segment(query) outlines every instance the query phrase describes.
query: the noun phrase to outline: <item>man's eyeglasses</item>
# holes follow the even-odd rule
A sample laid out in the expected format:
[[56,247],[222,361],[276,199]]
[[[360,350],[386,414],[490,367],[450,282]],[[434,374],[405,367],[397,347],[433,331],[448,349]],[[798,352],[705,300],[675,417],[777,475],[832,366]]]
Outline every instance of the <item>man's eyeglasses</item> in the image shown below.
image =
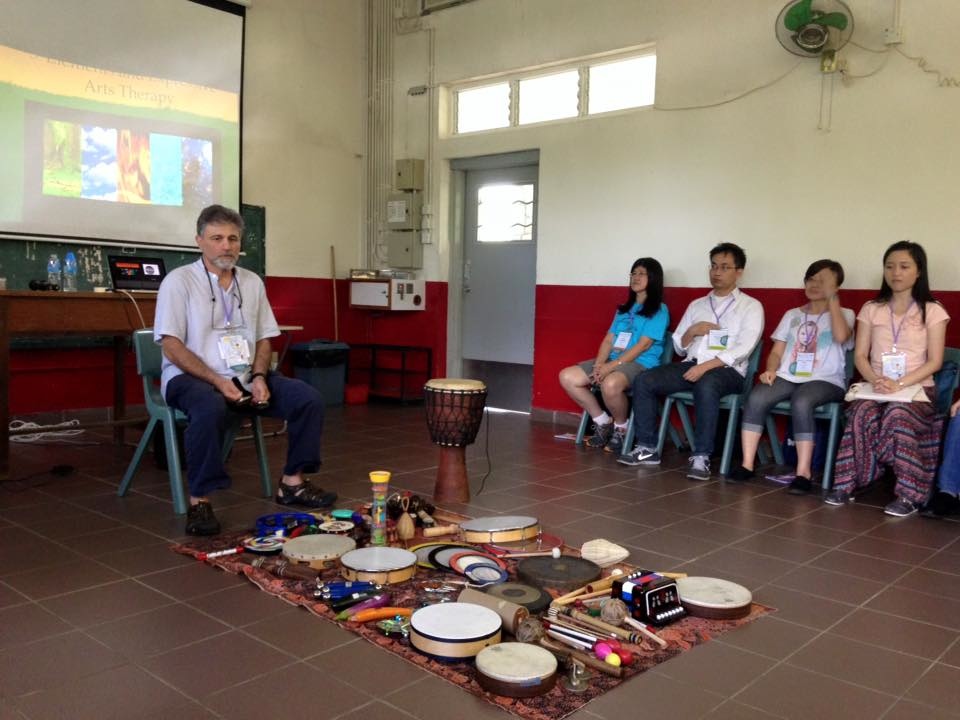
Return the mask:
[[723,272],[727,272],[740,269],[737,266],[724,264],[720,265],[714,263],[710,263],[709,270],[712,272],[716,271]]

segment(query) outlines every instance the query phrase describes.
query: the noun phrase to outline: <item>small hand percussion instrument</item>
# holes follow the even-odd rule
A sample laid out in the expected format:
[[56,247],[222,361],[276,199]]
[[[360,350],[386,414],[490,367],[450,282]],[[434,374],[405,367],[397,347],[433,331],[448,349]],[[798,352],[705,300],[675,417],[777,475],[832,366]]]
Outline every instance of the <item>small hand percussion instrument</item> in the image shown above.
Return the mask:
[[263,555],[279,555],[287,539],[286,537],[271,534],[269,535],[246,537],[241,543],[246,551],[254,554]]
[[531,697],[547,693],[556,683],[557,660],[551,652],[537,645],[515,642],[507,642],[487,647],[480,651],[476,657],[477,681],[484,689],[497,695],[512,697]]
[[351,538],[340,535],[332,535],[319,534],[301,536],[287,540],[282,546],[282,554],[289,560],[297,563],[309,565],[312,569],[321,570],[333,567],[337,564],[337,560],[344,554],[356,548],[356,542]]
[[454,554],[448,561],[449,568],[455,572],[463,574],[468,567],[479,564],[487,565],[506,570],[506,563],[502,560],[492,555],[480,552],[475,551],[461,551]]
[[740,585],[723,579],[704,577],[687,577],[676,580],[681,603],[691,616],[717,619],[736,619],[744,617],[750,613],[752,594],[749,589]]
[[492,516],[477,518],[459,523],[464,541],[468,543],[479,544],[487,543],[491,544],[516,542],[536,538],[540,533],[540,526],[537,518],[528,516]]
[[414,576],[417,562],[417,555],[412,552],[398,548],[386,547],[369,547],[350,551],[341,556],[341,574],[349,581],[368,581],[383,585],[404,582]]
[[356,526],[352,521],[346,520],[329,520],[318,525],[318,529],[320,533],[341,535],[345,535],[351,533]]
[[474,442],[482,421],[487,392],[485,384],[479,380],[448,378],[429,379],[423,388],[428,428],[432,441],[440,447],[440,458],[434,492],[434,502],[458,502],[465,503],[469,501],[469,486],[466,472],[465,447]]
[[457,661],[475,657],[483,648],[500,643],[502,623],[500,616],[491,609],[473,604],[454,602],[434,604],[417,609],[410,618],[410,643],[420,652],[440,660]]

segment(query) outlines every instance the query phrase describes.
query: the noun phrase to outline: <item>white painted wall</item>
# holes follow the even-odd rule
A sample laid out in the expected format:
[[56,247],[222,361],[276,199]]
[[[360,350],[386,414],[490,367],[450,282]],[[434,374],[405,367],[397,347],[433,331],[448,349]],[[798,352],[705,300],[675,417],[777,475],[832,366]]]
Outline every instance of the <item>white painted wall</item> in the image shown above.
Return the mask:
[[[960,208],[955,198],[960,172],[960,145],[956,137],[960,115],[960,87],[938,87],[937,78],[898,53],[875,54],[850,46],[841,53],[852,75],[876,74],[844,83],[839,75],[822,77],[817,62],[789,55],[774,38],[774,22],[783,2],[774,0],[476,0],[426,17],[422,30],[399,35],[395,42],[395,149],[399,157],[433,157],[433,243],[425,254],[426,279],[448,280],[450,250],[448,159],[534,148],[541,152],[538,284],[621,285],[630,262],[639,255],[657,256],[665,265],[669,286],[706,286],[706,253],[714,242],[740,242],[749,255],[745,286],[798,287],[807,263],[824,256],[840,260],[847,270],[847,288],[878,288],[882,250],[904,237],[923,243],[931,260],[933,289],[960,290],[956,247]],[[444,136],[445,117],[431,140],[427,113],[444,107],[443,85],[645,43],[655,43],[658,57],[657,107],[587,119],[456,137]],[[902,4],[903,51],[960,79],[960,4],[954,0],[913,0]],[[895,0],[848,0],[856,19],[855,43],[884,50],[882,29],[892,21]],[[833,102],[829,129],[817,129],[822,94]],[[709,108],[671,111],[667,108],[719,103],[765,85],[748,96]],[[439,89],[423,97],[408,96],[407,88],[431,82]]]
[[266,271],[272,276],[330,277],[330,245],[336,248],[337,275],[343,277],[348,268],[360,266],[362,213],[362,183],[364,128],[365,3],[358,0],[256,0],[247,12],[243,128],[243,202],[266,206]]

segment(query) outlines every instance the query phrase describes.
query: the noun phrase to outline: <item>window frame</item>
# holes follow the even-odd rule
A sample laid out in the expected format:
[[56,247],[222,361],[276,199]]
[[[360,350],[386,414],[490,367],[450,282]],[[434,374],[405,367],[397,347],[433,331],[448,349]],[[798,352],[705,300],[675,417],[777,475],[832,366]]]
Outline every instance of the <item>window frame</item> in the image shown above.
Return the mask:
[[[656,57],[656,47],[652,44],[647,45],[560,62],[523,70],[518,70],[448,85],[451,99],[451,136],[458,137],[559,123],[614,114],[638,111],[655,106],[657,79],[657,72],[654,73],[654,103],[589,113],[589,76],[591,67],[650,56]],[[578,71],[577,114],[568,117],[524,123],[518,122],[521,99],[519,89],[521,81],[563,73],[573,70]],[[458,130],[459,116],[459,93],[487,86],[505,84],[509,84],[509,122],[507,126],[487,128],[462,132]],[[655,67],[659,71],[659,62]]]

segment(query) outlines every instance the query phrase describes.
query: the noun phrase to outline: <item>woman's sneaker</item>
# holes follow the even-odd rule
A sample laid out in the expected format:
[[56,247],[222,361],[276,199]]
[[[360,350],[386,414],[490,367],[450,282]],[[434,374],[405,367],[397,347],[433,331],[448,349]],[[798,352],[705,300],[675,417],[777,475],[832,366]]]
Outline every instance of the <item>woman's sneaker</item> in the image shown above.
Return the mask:
[[884,513],[891,516],[898,517],[907,517],[917,512],[918,507],[914,502],[898,497],[884,508]]
[[604,448],[605,451],[616,455],[620,455],[623,449],[626,432],[626,428],[615,428],[614,431],[609,440]]
[[587,440],[587,446],[595,448],[604,448],[611,438],[614,428],[614,424],[612,421],[605,424],[594,424],[594,434]]
[[832,490],[824,499],[825,503],[832,506],[843,506],[854,501],[850,493],[845,492],[838,490]]

